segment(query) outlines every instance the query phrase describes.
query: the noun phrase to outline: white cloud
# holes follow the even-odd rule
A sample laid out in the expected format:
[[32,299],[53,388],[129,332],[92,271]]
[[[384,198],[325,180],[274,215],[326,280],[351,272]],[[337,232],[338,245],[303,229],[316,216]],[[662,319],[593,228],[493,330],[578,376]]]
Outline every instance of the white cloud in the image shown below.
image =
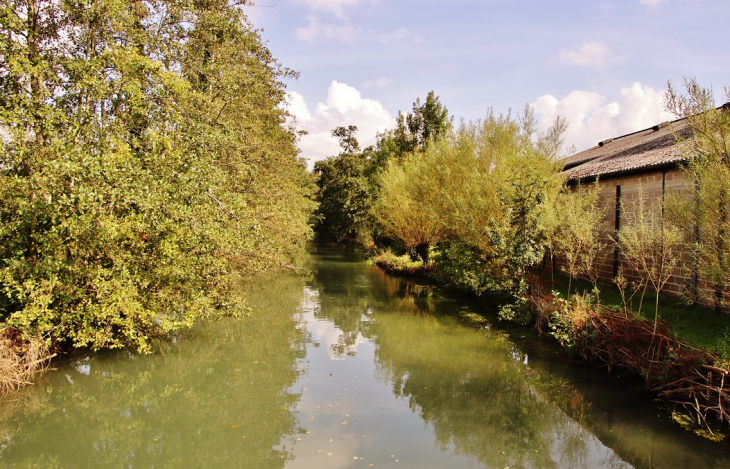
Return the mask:
[[357,137],[362,148],[374,144],[376,140],[376,133],[394,127],[395,123],[394,118],[378,101],[361,97],[361,93],[356,88],[333,80],[329,87],[326,103],[318,103],[314,112],[310,112],[303,96],[295,92],[289,93],[288,106],[289,112],[297,118],[297,127],[301,130],[305,130],[309,133],[301,138],[299,146],[302,151],[301,156],[307,159],[310,169],[314,162],[339,153],[340,149],[338,140],[330,135],[332,130],[338,126],[356,125],[358,128]]
[[411,31],[405,28],[399,28],[398,30],[388,33],[377,35],[376,38],[379,41],[384,44],[391,44],[407,38],[411,37],[412,35]]
[[577,50],[571,50],[564,48],[559,52],[558,57],[561,62],[582,66],[595,65],[604,63],[611,53],[607,45],[601,42],[592,41],[583,43]]
[[388,45],[408,39],[415,43],[421,43],[425,41],[422,37],[413,35],[410,30],[403,28],[387,33],[380,33],[370,30],[367,31],[360,27],[354,27],[348,19],[340,23],[332,23],[322,22],[319,16],[315,15],[307,15],[308,25],[295,29],[295,36],[299,39],[306,42],[313,42],[318,39],[325,39],[351,43],[355,41],[378,42]]
[[348,7],[357,6],[358,4],[365,3],[376,3],[372,0],[294,0],[295,2],[306,6],[313,11],[325,11],[333,14],[339,18],[347,18],[346,9]]
[[573,144],[578,152],[597,145],[599,141],[648,128],[658,123],[675,119],[673,115],[664,109],[664,92],[656,90],[649,86],[644,86],[636,81],[631,87],[621,89],[620,98],[616,101],[605,104],[606,97],[595,92],[577,90],[560,99],[548,94],[540,97],[531,105],[539,119],[539,126],[541,130],[547,129],[558,115],[568,119],[570,125],[565,135],[567,148]]
[[640,0],[640,3],[644,5],[655,6],[657,6],[663,3],[666,3],[670,0]]
[[314,15],[307,16],[309,24],[305,27],[300,27],[295,30],[296,37],[306,42],[312,42],[316,39],[320,38],[333,39],[346,42],[351,42],[363,35],[363,29],[354,27],[349,22],[339,25],[321,23],[318,17]]
[[388,78],[382,76],[374,80],[369,80],[365,82],[364,87],[367,88],[385,88],[389,86],[391,82]]

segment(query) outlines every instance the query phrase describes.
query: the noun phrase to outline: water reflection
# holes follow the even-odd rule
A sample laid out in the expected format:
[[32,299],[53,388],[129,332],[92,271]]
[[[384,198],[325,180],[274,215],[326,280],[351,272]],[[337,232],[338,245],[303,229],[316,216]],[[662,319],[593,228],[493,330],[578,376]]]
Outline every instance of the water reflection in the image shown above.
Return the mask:
[[232,467],[306,469],[314,467],[343,468],[396,466],[413,468],[508,467],[554,468],[573,467],[728,467],[727,446],[710,444],[670,426],[651,401],[616,385],[605,373],[571,367],[545,342],[509,336],[499,324],[474,324],[474,315],[483,305],[446,296],[432,287],[388,275],[334,249],[315,247],[303,265],[310,275],[265,276],[249,283],[246,288],[253,315],[241,320],[207,324],[165,345],[159,354],[143,357],[121,353],[75,358],[48,375],[47,382],[0,406],[0,467]]
[[[554,357],[555,348],[540,342],[522,342],[519,347],[503,332],[484,323],[478,328],[461,318],[470,316],[481,308],[477,304],[446,297],[431,287],[406,279],[392,277],[374,268],[369,269],[355,263],[342,254],[327,252],[313,267],[311,287],[319,293],[317,306],[312,309],[317,318],[334,324],[339,333],[330,353],[353,355],[360,336],[365,337],[376,346],[373,352],[378,379],[389,385],[394,396],[407,401],[409,408],[431,428],[438,451],[461,456],[486,467],[726,467],[730,462],[727,446],[709,443],[672,426],[667,415],[643,394],[634,392],[611,380],[604,371],[577,369]],[[424,465],[433,455],[425,454],[418,463]],[[531,361],[523,350],[531,352]]]
[[550,468],[555,467],[631,467],[579,426],[550,400],[542,389],[539,378],[522,364],[523,356],[515,357],[514,346],[497,332],[486,338],[484,332],[467,329],[452,318],[421,316],[415,322],[406,314],[394,312],[377,315],[371,330],[377,347],[376,354],[380,375],[392,384],[394,394],[408,398],[412,410],[433,427],[438,448],[471,457],[485,466]]
[[33,388],[45,401],[30,412],[26,409],[15,417],[16,425],[7,436],[7,442],[0,455],[2,467],[228,467],[282,468],[291,457],[291,447],[283,437],[297,433],[295,409],[300,394],[289,390],[299,374],[295,364],[305,353],[305,332],[298,327],[292,316],[302,292],[303,278],[289,276],[274,280],[279,295],[270,295],[271,277],[247,285],[250,303],[254,312],[266,305],[266,314],[253,315],[238,321],[229,320],[206,325],[162,348],[161,354],[142,357],[124,353],[91,356],[75,360],[58,372],[50,374],[47,384]]

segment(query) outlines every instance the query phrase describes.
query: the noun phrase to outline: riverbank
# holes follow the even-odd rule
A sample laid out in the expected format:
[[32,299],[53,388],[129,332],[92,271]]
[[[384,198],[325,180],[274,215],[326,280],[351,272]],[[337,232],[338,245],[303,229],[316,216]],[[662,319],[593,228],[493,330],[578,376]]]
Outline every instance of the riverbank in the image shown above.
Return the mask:
[[[675,422],[710,439],[723,440],[730,418],[730,395],[725,381],[730,382],[730,318],[700,305],[683,305],[675,298],[659,296],[659,318],[655,321],[653,315],[633,301],[628,301],[614,288],[605,285],[597,291],[587,282],[579,280],[568,281],[566,276],[530,275],[531,286],[525,307],[529,320],[542,336],[549,336],[580,357],[607,368],[609,372],[636,375],[644,379],[646,390],[682,411],[673,413]],[[438,282],[438,265],[432,261],[426,266],[405,256],[398,256],[389,251],[381,251],[367,261],[392,274],[422,277]],[[647,292],[642,305],[654,304],[656,296]],[[572,282],[571,295],[567,291]]]
[[470,468],[505,467],[587,467],[640,468],[685,466],[700,469],[728,467],[728,446],[702,439],[673,425],[635,378],[613,378],[598,368],[588,367],[527,327],[496,324],[496,310],[478,298],[451,294],[417,279],[396,277],[370,265],[340,246],[313,245],[300,265],[307,274],[284,273],[256,276],[243,286],[253,314],[237,319],[203,322],[156,347],[157,353],[141,355],[122,350],[62,357],[38,384],[18,394],[0,413],[4,448],[0,455],[1,467],[25,467],[30,465],[116,467],[120,461],[143,467],[240,466],[267,469],[323,467],[385,466]]
[[11,328],[6,327],[0,330],[0,396],[11,394],[26,386],[31,385],[35,377],[46,369],[51,359],[55,356],[41,339],[24,339],[18,331]]

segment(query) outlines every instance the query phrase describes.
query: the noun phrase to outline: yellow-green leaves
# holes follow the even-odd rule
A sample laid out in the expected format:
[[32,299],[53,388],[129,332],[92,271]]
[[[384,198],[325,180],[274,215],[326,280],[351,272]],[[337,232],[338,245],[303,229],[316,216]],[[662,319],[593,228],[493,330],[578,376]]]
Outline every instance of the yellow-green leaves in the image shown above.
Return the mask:
[[[291,251],[310,234],[311,182],[294,146],[295,138],[282,124],[284,116],[279,106],[284,96],[282,80],[292,74],[276,62],[238,9],[221,0],[199,5],[170,1],[139,3],[132,9],[125,0],[104,0],[81,4],[17,0],[0,8],[0,52],[7,60],[0,76],[0,125],[10,137],[3,144],[0,166],[0,317],[29,334],[47,335],[57,342],[94,348],[130,347],[149,352],[152,337],[190,326],[196,319],[245,311],[236,287],[239,276],[285,264]],[[18,21],[9,8],[30,12],[30,21]],[[30,35],[38,39],[35,47],[22,39]],[[9,86],[10,82],[34,86]]]

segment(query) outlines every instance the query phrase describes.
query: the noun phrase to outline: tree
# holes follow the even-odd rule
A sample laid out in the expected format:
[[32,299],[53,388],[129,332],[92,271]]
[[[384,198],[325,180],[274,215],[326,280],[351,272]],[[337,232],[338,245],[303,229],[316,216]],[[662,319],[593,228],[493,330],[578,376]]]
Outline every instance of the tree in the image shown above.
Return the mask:
[[[376,223],[371,213],[374,202],[379,199],[381,175],[392,159],[404,159],[414,152],[422,153],[429,145],[448,133],[451,125],[448,111],[431,91],[422,105],[419,98],[413,104],[413,111],[404,115],[399,113],[396,128],[377,135],[376,146],[366,148],[362,152],[355,136],[357,126],[337,127],[331,134],[340,140],[342,151],[338,156],[316,163],[314,171],[318,178],[320,208],[317,213],[318,221],[317,231],[325,236],[339,242],[359,238],[361,242],[371,243],[373,238],[379,237],[383,228]],[[427,242],[418,242],[413,247],[423,259],[428,256]]]
[[429,262],[429,250],[444,238],[446,230],[436,206],[437,201],[433,200],[433,196],[439,194],[433,190],[433,184],[437,182],[438,175],[434,173],[429,160],[413,156],[399,164],[391,163],[379,180],[380,193],[374,209],[376,220],[383,226],[385,235],[402,241],[414,261],[419,257],[425,263]]
[[[422,156],[410,158],[388,167],[382,177],[383,190],[377,215],[393,234],[404,242],[414,228],[413,217],[422,216],[429,222],[416,225],[424,228],[420,234],[423,239],[441,241],[438,260],[442,280],[478,293],[486,291],[505,292],[522,301],[528,289],[528,270],[542,259],[548,240],[545,220],[551,209],[550,205],[564,186],[555,157],[561,146],[565,122],[559,119],[550,132],[541,135],[536,132],[534,118],[528,107],[521,119],[489,113],[485,119],[462,124],[458,129],[426,146]],[[400,212],[411,213],[411,217],[402,216]]]
[[315,163],[314,172],[317,177],[319,207],[317,211],[318,220],[317,231],[325,237],[333,238],[338,242],[355,239],[361,231],[370,224],[370,209],[372,201],[371,186],[368,178],[365,174],[367,163],[366,156],[359,152],[359,143],[353,134],[358,127],[351,125],[347,127],[337,127],[331,134],[340,139],[340,144],[343,150],[340,154]]
[[343,153],[356,153],[360,151],[359,143],[354,134],[359,129],[354,125],[350,125],[346,127],[340,126],[333,130],[332,136],[340,139],[340,145],[343,149]]
[[418,151],[423,151],[428,144],[447,134],[452,126],[450,117],[447,108],[441,104],[439,97],[431,90],[427,96],[425,101],[422,105],[419,97],[413,104],[412,111],[404,114],[399,111],[396,121],[396,128],[382,134],[379,138],[378,148],[387,151],[387,157],[393,156],[397,158]]
[[197,318],[240,313],[246,309],[235,287],[238,277],[285,263],[289,252],[308,235],[307,219],[313,207],[304,164],[298,159],[294,133],[283,127],[284,79],[293,74],[276,62],[236,5],[224,0],[201,2],[101,0],[83,4],[50,0],[11,0],[0,5],[0,125],[6,132],[0,164],[0,313],[7,323],[28,335],[44,335],[50,343],[97,348],[130,346],[142,351],[150,351],[150,338],[192,325]]
[[683,94],[669,83],[667,93],[667,108],[679,118],[683,118],[690,130],[690,137],[677,136],[685,152],[686,170],[689,182],[686,193],[693,194],[691,198],[685,194],[674,198],[668,212],[675,224],[684,230],[685,239],[691,245],[690,254],[693,258],[693,269],[701,280],[711,287],[709,295],[701,289],[697,293],[708,297],[719,311],[728,304],[725,296],[730,286],[730,220],[728,216],[730,177],[730,89],[725,89],[725,104],[717,109],[713,90],[701,87],[696,80],[685,80],[684,85],[686,92]]
[[646,288],[650,284],[656,293],[654,331],[655,333],[658,320],[659,295],[666,283],[672,277],[681,257],[681,234],[678,228],[665,220],[663,207],[654,203],[648,205],[643,189],[639,186],[637,197],[633,203],[622,204],[621,210],[627,221],[626,225],[619,230],[617,242],[622,258],[641,279],[640,284],[644,286],[639,309],[640,314]]
[[594,287],[594,291],[598,291],[597,285],[599,273],[597,265],[608,244],[604,238],[603,233],[604,218],[606,213],[606,207],[599,204],[598,197],[599,185],[597,181],[588,187],[580,183],[575,190],[567,190],[560,194],[554,206],[555,229],[552,235],[551,243],[556,255],[562,255],[564,259],[563,271],[569,275],[568,296],[570,296],[571,283],[574,278],[584,277],[590,280]]

